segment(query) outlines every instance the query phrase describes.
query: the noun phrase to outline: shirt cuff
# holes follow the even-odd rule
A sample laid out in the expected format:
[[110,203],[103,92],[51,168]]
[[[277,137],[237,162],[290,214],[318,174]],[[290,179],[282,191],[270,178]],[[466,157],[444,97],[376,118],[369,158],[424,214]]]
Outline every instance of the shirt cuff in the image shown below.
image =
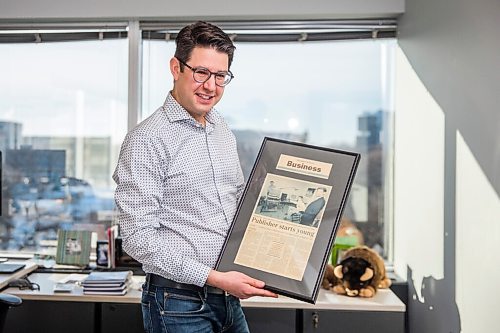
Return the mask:
[[184,265],[184,272],[193,272],[190,274],[186,274],[186,279],[187,279],[186,283],[193,284],[202,287],[205,285],[211,268],[203,264],[202,264],[195,260],[190,258],[191,259],[187,259]]

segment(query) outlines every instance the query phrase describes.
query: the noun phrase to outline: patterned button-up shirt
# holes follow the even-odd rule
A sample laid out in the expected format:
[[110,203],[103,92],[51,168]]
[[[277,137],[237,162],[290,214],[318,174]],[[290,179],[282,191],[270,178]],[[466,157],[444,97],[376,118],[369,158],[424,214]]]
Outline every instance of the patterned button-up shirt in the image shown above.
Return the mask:
[[122,145],[119,159],[113,178],[117,184],[115,199],[119,213],[118,217],[124,250],[142,264],[145,272],[154,273],[179,282],[204,286],[210,270],[215,264],[236,210],[237,204],[243,191],[244,181],[237,153],[235,137],[219,114],[213,108],[206,116],[206,125],[202,126],[169,94],[164,105],[128,133]]

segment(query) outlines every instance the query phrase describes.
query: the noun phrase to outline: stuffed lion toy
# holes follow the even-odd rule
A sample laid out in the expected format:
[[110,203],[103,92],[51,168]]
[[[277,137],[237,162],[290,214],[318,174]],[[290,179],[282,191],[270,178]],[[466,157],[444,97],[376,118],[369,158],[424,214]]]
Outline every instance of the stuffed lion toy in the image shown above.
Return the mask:
[[373,250],[365,246],[358,246],[347,250],[344,255],[342,261],[334,267],[328,263],[322,283],[323,288],[335,291],[335,293],[350,296],[373,297],[379,288],[388,288],[391,284],[391,280],[387,277],[384,263],[382,258]]

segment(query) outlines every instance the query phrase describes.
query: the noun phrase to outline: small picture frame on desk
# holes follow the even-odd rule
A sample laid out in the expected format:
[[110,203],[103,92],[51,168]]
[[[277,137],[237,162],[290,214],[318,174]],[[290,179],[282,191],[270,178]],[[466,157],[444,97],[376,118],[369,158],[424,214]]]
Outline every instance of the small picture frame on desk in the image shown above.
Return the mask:
[[108,267],[109,248],[109,244],[108,241],[104,240],[99,240],[97,241],[96,250],[96,265],[99,267]]
[[83,266],[87,266],[90,260],[91,242],[91,231],[83,230],[68,230],[58,229],[58,235],[56,261],[57,264]]

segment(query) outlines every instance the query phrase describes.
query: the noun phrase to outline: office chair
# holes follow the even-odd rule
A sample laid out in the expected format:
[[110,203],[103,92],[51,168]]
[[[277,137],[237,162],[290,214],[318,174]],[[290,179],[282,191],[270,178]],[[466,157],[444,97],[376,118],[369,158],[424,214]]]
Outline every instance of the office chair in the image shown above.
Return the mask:
[[7,313],[10,307],[12,307],[19,306],[22,302],[21,298],[18,297],[13,295],[8,294],[0,293],[0,332],[3,332],[3,329],[5,324]]

